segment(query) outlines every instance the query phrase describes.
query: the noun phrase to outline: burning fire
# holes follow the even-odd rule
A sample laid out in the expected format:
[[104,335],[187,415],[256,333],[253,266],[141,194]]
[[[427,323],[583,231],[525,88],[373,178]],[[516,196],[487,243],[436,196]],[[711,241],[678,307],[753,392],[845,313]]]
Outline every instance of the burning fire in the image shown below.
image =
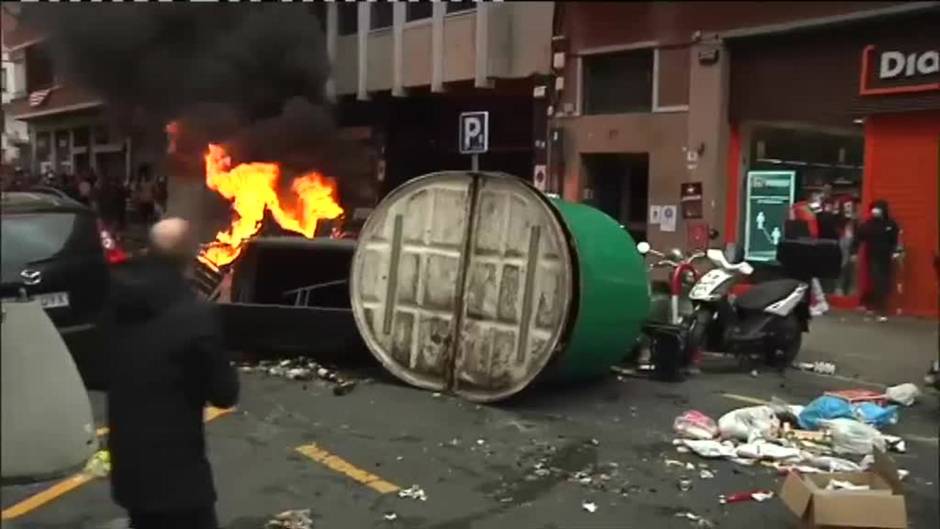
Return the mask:
[[285,197],[279,196],[280,166],[276,163],[251,162],[239,164],[233,167],[231,158],[221,145],[210,144],[205,155],[206,182],[209,188],[217,192],[232,203],[235,216],[228,230],[218,232],[215,240],[204,249],[199,257],[217,268],[229,264],[237,258],[246,242],[259,231],[266,211],[270,211],[273,218],[281,228],[312,238],[321,219],[335,219],[342,214],[343,210],[336,200],[337,188],[335,181],[316,172],[310,172],[294,179],[290,185],[291,196]]

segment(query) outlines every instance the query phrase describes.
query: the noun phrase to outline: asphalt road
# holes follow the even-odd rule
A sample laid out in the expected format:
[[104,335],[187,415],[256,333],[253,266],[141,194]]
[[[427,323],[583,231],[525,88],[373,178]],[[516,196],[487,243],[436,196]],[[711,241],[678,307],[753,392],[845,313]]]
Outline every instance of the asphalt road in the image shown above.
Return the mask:
[[[778,499],[722,506],[718,501],[719,494],[763,488],[778,490],[783,480],[769,468],[739,466],[727,461],[704,461],[693,455],[677,453],[671,444],[673,418],[686,409],[698,409],[714,417],[756,399],[784,398],[792,403],[804,403],[828,389],[854,387],[853,382],[801,372],[751,375],[734,372],[732,364],[712,361],[701,375],[680,384],[614,377],[579,387],[539,387],[505,405],[481,406],[400,385],[374,369],[361,370],[355,375],[375,377],[345,396],[335,396],[325,383],[291,381],[255,373],[242,374],[243,398],[236,412],[216,418],[207,428],[218,490],[220,522],[226,529],[260,529],[273,514],[290,509],[311,509],[315,528],[351,528],[356,527],[461,529],[468,528],[695,528],[696,524],[675,514],[690,511],[722,527],[790,527],[795,520]],[[911,472],[905,483],[911,527],[935,528],[938,520],[938,400],[930,394],[914,407],[902,410],[900,423],[889,430],[908,439],[908,453],[894,456],[898,466]],[[124,514],[110,499],[107,480],[97,479],[4,524],[4,529],[118,527]],[[50,485],[3,488],[4,509]],[[665,464],[666,458],[707,465],[716,477],[702,480],[698,472]],[[427,501],[400,498],[390,487],[409,488],[416,483],[427,493]],[[682,493],[676,485],[683,476],[692,480],[692,489]],[[103,398],[92,394],[96,414],[103,419]],[[571,478],[581,470],[594,478],[588,485]],[[582,508],[587,501],[597,505],[594,514]],[[538,464],[551,470],[545,475],[534,472]],[[296,447],[311,445],[304,455]]]

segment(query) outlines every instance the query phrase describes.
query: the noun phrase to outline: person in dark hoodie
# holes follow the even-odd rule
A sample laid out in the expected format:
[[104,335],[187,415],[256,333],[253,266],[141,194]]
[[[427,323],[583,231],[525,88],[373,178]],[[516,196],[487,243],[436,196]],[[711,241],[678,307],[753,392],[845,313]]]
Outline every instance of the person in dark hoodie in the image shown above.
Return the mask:
[[898,250],[899,236],[899,226],[890,215],[888,203],[883,200],[877,200],[872,203],[870,210],[870,217],[859,228],[852,246],[852,254],[855,255],[861,245],[865,243],[866,251],[866,264],[868,288],[866,304],[869,309],[877,313],[879,321],[887,321],[886,313],[888,297],[891,290],[893,274],[893,259]]
[[215,511],[216,494],[210,464],[206,455],[203,415],[206,403],[225,409],[236,405],[239,389],[237,373],[221,343],[220,327],[212,306],[198,300],[186,284],[184,272],[196,249],[187,221],[176,218],[156,223],[151,231],[148,255],[115,271],[109,316],[106,320],[109,358],[108,410],[112,497],[129,512],[131,528],[218,529]]

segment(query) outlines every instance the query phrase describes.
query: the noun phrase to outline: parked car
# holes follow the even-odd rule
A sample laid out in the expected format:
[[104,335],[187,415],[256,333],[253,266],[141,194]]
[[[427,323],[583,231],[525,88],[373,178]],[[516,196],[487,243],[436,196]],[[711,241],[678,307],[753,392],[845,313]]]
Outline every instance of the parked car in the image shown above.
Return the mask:
[[69,198],[47,193],[13,192],[2,194],[2,281],[0,285],[0,299],[36,299],[45,310],[64,339],[78,366],[86,385],[97,387],[104,364],[97,357],[97,332],[95,323],[107,297],[110,274],[109,265],[121,263],[127,257],[110,234],[103,229],[93,210]]

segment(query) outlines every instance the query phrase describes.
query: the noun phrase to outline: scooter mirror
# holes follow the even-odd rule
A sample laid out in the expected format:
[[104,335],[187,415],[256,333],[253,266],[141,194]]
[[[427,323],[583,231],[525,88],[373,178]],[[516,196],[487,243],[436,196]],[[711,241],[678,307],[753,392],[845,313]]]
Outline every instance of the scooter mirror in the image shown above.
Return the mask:
[[709,230],[709,239],[711,240],[715,240],[719,238],[720,232],[713,228]]
[[642,255],[645,255],[650,251],[651,247],[649,243],[644,241],[643,242],[637,243],[636,247],[638,252]]
[[684,260],[685,256],[681,249],[677,248],[673,248],[670,252],[671,257],[676,261],[680,261]]

